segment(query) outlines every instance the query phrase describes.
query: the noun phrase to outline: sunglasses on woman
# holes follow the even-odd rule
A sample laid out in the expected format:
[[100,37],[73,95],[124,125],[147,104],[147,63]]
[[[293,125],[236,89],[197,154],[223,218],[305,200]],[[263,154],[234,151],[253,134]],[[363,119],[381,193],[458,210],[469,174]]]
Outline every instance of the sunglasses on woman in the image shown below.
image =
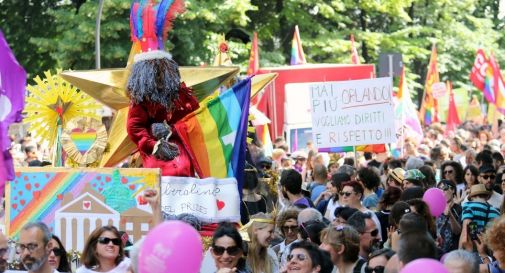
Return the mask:
[[117,238],[111,238],[103,237],[99,237],[98,240],[99,243],[102,244],[106,245],[110,243],[111,241],[114,245],[118,246],[122,243],[121,239]]
[[214,245],[213,244],[212,249],[213,253],[218,256],[219,256],[223,255],[225,251],[231,256],[235,256],[239,254],[241,250],[238,246],[223,247]]
[[353,194],[353,192],[345,192],[343,191],[339,193],[341,197],[342,196],[348,197]]
[[58,257],[63,255],[64,253],[63,254],[63,249],[59,248],[53,248],[52,250],[55,256],[59,256]]
[[308,257],[304,254],[300,253],[298,254],[289,254],[287,257],[287,261],[290,262],[293,258],[297,257],[295,258],[299,261],[305,261],[307,258]]
[[370,233],[371,236],[374,237],[378,235],[379,231],[378,229],[375,229],[371,231],[366,231],[362,233]]
[[365,273],[383,273],[385,268],[384,266],[379,266],[372,268],[371,268],[367,266],[365,269]]

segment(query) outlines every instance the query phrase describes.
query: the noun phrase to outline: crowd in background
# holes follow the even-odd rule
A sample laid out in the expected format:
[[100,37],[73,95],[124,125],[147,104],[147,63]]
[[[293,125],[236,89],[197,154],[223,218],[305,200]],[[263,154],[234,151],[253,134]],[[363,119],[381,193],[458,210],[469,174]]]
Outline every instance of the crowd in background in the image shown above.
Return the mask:
[[[502,195],[505,189],[504,162],[505,144],[505,127],[493,135],[487,128],[479,129],[467,124],[451,135],[444,134],[443,127],[436,125],[426,128],[424,140],[419,143],[407,138],[398,158],[394,158],[388,153],[357,153],[327,154],[319,153],[309,141],[305,149],[291,153],[283,138],[276,138],[271,156],[265,156],[261,145],[249,144],[249,157],[246,165],[241,212],[241,223],[220,223],[215,230],[210,245],[205,254],[201,272],[223,273],[232,272],[312,272],[365,273],[400,272],[409,262],[423,258],[441,260],[449,273],[505,272],[505,203]],[[81,265],[76,272],[138,272],[136,260],[140,243],[125,249],[127,240],[116,228],[107,226],[94,231],[89,237],[81,257]],[[57,236],[51,234],[43,224],[32,223],[24,227],[16,246],[17,254],[25,269],[31,272],[72,272],[66,252]],[[429,204],[423,200],[424,193],[433,187],[443,191],[446,202],[445,210],[440,215],[432,216]],[[24,163],[28,165],[33,161],[30,140],[25,139],[20,144],[25,153]],[[7,254],[3,236],[0,241],[0,270]],[[189,215],[178,219],[188,222],[199,230],[201,223]],[[156,202],[150,201],[151,206],[160,206]]]

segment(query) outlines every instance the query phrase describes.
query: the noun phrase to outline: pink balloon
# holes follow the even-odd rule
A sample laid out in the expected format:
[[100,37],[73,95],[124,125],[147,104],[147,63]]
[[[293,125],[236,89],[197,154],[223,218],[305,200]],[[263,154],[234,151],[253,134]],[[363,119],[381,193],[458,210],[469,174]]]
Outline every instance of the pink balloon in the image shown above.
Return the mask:
[[417,259],[407,264],[400,272],[401,273],[420,273],[418,272],[427,273],[448,273],[448,270],[444,267],[442,263],[438,261],[433,259],[421,258],[422,259]]
[[437,217],[441,215],[444,211],[447,203],[445,197],[444,192],[441,190],[437,188],[430,188],[425,192],[423,196],[423,200],[427,203],[430,209],[431,214],[435,217]]
[[141,248],[139,255],[139,273],[195,273],[199,272],[202,261],[203,247],[200,235],[192,226],[180,221],[167,221],[155,227],[155,228],[148,233],[143,242]]

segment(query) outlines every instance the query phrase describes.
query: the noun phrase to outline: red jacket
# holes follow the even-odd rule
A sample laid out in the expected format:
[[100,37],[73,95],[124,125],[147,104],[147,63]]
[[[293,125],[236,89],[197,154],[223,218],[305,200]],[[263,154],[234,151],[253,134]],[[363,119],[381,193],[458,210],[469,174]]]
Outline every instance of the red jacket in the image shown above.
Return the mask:
[[179,148],[179,156],[170,161],[164,161],[156,159],[152,154],[154,146],[158,140],[154,138],[151,132],[151,125],[154,123],[160,123],[166,120],[169,125],[173,124],[198,108],[199,106],[197,99],[192,95],[191,91],[183,82],[179,91],[179,99],[174,102],[175,108],[170,114],[162,105],[156,103],[146,102],[139,104],[130,103],[127,125],[127,131],[130,138],[137,146],[143,160],[143,167],[148,168],[161,168],[162,176],[177,176],[194,177],[194,168],[190,158],[189,153],[185,148],[175,130],[172,130],[172,135],[168,141],[176,144]]

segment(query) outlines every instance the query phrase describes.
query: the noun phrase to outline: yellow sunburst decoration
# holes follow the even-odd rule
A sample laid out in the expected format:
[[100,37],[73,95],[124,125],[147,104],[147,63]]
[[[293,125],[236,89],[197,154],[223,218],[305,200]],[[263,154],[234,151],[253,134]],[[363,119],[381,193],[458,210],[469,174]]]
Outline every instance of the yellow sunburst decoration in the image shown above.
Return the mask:
[[44,72],[44,80],[39,76],[33,79],[37,85],[28,85],[26,89],[30,92],[26,100],[25,112],[27,117],[24,119],[24,123],[30,123],[30,130],[35,137],[40,137],[42,141],[48,141],[50,147],[55,145],[58,135],[58,131],[65,127],[67,122],[78,117],[87,117],[102,120],[97,112],[102,106],[86,93],[80,91],[69,83],[64,80],[58,75],[62,70],[58,70],[55,76],[49,71]]

